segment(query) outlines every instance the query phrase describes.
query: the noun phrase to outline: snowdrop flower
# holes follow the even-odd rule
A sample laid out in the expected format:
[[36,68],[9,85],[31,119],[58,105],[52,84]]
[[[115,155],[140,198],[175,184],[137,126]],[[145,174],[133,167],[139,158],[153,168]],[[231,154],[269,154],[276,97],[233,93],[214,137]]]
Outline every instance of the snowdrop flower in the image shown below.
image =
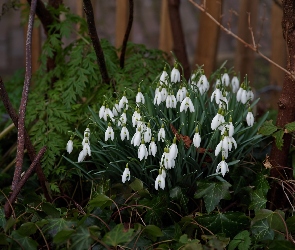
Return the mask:
[[176,137],[174,137],[173,142],[169,149],[169,157],[172,159],[176,159],[178,153],[178,149],[176,143]]
[[253,101],[254,99],[254,94],[251,88],[249,86],[247,93],[247,100]]
[[228,132],[228,136],[231,137],[233,136],[234,132],[234,127],[232,123],[232,117],[230,117],[229,123],[224,126],[221,132],[221,135],[225,135],[224,134],[226,130]]
[[144,139],[145,143],[149,143],[150,142],[152,137],[151,138],[152,133],[151,132],[150,123],[148,123],[148,125],[145,130],[144,135]]
[[193,143],[196,148],[200,147],[201,139],[201,137],[198,130],[198,127],[196,127],[195,132],[195,134],[193,138]]
[[158,133],[158,141],[160,141],[164,142],[165,138],[165,133],[164,124],[162,124],[162,126]]
[[119,105],[117,100],[112,110],[112,112],[114,116],[118,116],[119,113],[118,113],[120,109],[119,110]]
[[188,93],[187,92],[186,97],[182,102],[180,106],[180,112],[186,111],[184,112],[186,112],[189,107],[190,112],[195,112],[195,109],[193,104],[190,98]]
[[180,73],[178,69],[178,65],[176,62],[173,69],[171,72],[171,83],[175,83],[180,82]]
[[160,77],[160,84],[162,85],[163,84],[167,86],[168,86],[168,80],[167,82],[168,76],[168,75],[166,71],[166,67],[165,67],[163,72],[162,73]]
[[119,102],[119,110],[117,111],[121,112],[122,109],[126,109],[127,111],[128,107],[128,99],[126,98],[126,94],[125,91],[120,101]]
[[229,172],[228,165],[224,160],[224,157],[222,157],[222,161],[217,165],[216,173],[219,173],[220,172],[224,178],[224,174],[225,176],[226,172]]
[[221,97],[220,100],[219,104],[219,108],[229,109],[228,108],[228,101],[226,97],[226,93],[224,92]]
[[254,123],[254,117],[252,112],[250,108],[249,107],[248,112],[246,118],[247,125],[250,127],[252,127]]
[[220,127],[221,124],[225,123],[224,117],[223,114],[223,110],[221,109],[219,109],[218,113],[216,115],[212,120],[211,124],[211,128],[212,130],[216,130],[218,128],[222,130],[223,128],[223,126]]
[[174,168],[175,164],[175,160],[174,158],[170,156],[170,152],[168,148],[164,148],[164,152],[161,158],[161,160],[160,165],[163,166],[167,169],[169,169]]
[[186,87],[182,86],[184,87],[180,87],[176,95],[176,100],[181,103],[184,99],[186,97],[187,91]]
[[218,104],[220,103],[220,100],[222,97],[223,96],[221,90],[219,89],[219,85],[216,85],[216,89],[212,92],[211,98],[211,102],[212,102],[214,98],[217,105]]
[[162,170],[160,168],[159,172],[159,175],[157,177],[155,181],[155,188],[157,191],[159,187],[164,190],[165,186],[165,179],[162,174]]
[[125,137],[128,141],[129,139],[129,132],[125,125],[126,124],[124,124],[121,130],[120,136],[122,141],[125,140]]
[[103,117],[106,122],[108,117],[113,121],[114,121],[114,116],[112,112],[109,108],[107,104],[103,115]]
[[91,136],[90,135],[90,129],[87,127],[84,132],[84,138],[87,137]]
[[133,144],[135,146],[140,146],[141,138],[141,131],[140,127],[138,128],[137,128],[136,132],[133,136],[131,140],[131,144]]
[[69,154],[72,152],[73,148],[73,140],[72,142],[73,137],[71,136],[69,141],[67,143],[66,149]]
[[236,97],[238,102],[242,102],[244,105],[247,101],[247,91],[243,88],[245,88],[244,84],[242,84],[237,93],[237,97]]
[[126,110],[124,110],[124,111],[121,115],[118,121],[118,126],[121,126],[122,124],[126,124],[127,122]]
[[125,180],[130,181],[130,171],[128,167],[128,164],[126,164],[126,167],[123,173],[122,178],[122,183],[125,183],[127,181]]
[[145,103],[145,99],[142,93],[141,92],[140,88],[138,88],[138,92],[136,96],[136,104],[142,103],[143,105]]
[[99,111],[99,117],[101,120],[104,116],[105,110],[105,102],[101,107]]
[[239,81],[237,77],[238,76],[234,76],[231,81],[232,91],[234,93],[236,93],[238,91],[239,87]]
[[141,120],[140,110],[138,109],[136,109],[133,114],[132,117],[132,123],[134,128],[136,126],[138,122],[139,121]]
[[140,147],[138,149],[138,157],[140,161],[144,158],[147,159],[148,153],[148,151],[145,144],[144,145],[144,140],[142,140],[141,143]]
[[153,155],[155,157],[157,151],[157,147],[154,141],[154,138],[152,138],[152,140],[149,146],[149,155]]
[[165,87],[162,87],[161,94],[161,102],[167,101],[166,100],[168,94],[167,91]]
[[113,142],[114,138],[114,132],[112,128],[110,123],[109,122],[108,127],[105,133],[105,141],[108,141],[106,140],[111,139]]
[[146,122],[143,122],[141,117],[140,116],[140,120],[137,121],[137,128],[140,128],[141,131],[146,131],[147,127],[145,123]]
[[202,95],[209,90],[209,83],[206,76],[205,75],[201,75],[201,76],[197,84],[197,86],[201,95]]
[[162,93],[161,95],[162,88],[160,87],[158,88],[156,88],[154,100],[154,105],[161,105],[159,104],[163,101],[162,98]]
[[169,108],[176,108],[176,104],[177,102],[176,97],[172,94],[171,93],[167,96],[166,101],[166,107]]
[[161,168],[162,172],[162,175],[165,180],[166,177],[166,170],[163,168]]
[[223,85],[228,86],[229,86],[230,79],[228,74],[226,73],[222,75],[222,80],[221,80]]
[[79,154],[78,158],[78,162],[80,162],[84,161],[84,160],[86,156],[85,152],[83,149]]
[[83,150],[86,157],[87,153],[90,157],[91,155],[90,144],[89,146],[90,143],[88,139],[86,139],[84,145],[83,146]]

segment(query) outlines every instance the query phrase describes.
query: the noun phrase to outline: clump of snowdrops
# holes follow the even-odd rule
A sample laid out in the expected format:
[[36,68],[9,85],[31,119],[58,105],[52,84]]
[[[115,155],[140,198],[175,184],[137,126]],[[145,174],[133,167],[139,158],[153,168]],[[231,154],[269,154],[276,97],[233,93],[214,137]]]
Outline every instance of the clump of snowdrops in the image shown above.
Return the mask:
[[[252,111],[258,100],[254,101],[254,95],[246,78],[241,82],[236,75],[229,74],[223,66],[207,79],[201,67],[194,71],[188,82],[181,75],[179,70],[180,66],[177,61],[171,71],[166,67],[159,75],[152,86],[139,86],[136,97],[132,99],[127,97],[134,95],[131,90],[126,89],[125,93],[118,93],[119,98],[115,101],[106,98],[98,113],[90,109],[92,123],[85,130],[78,159],[78,163],[88,160],[96,164],[97,170],[88,172],[88,176],[106,175],[113,180],[120,178],[123,183],[127,182],[134,178],[140,179],[148,186],[154,186],[155,190],[175,187],[176,185],[189,186],[197,180],[211,176],[219,176],[218,179],[225,177],[233,165],[238,165],[249,152],[263,139],[261,135],[257,134],[257,130],[264,121],[267,115],[261,118],[259,123],[255,122],[255,118]],[[67,149],[69,154],[73,148],[72,137],[68,142]],[[90,138],[90,130],[95,132],[95,136]]]

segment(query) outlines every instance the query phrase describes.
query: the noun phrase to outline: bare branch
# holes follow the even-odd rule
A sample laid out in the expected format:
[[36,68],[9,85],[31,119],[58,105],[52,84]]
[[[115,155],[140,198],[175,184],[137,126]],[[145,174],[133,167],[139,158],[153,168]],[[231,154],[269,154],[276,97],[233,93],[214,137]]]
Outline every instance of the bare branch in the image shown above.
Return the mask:
[[26,182],[31,175],[33,173],[34,169],[40,161],[44,154],[47,149],[45,145],[39,152],[38,154],[32,163],[29,168],[25,173],[15,188],[10,196],[8,201],[5,203],[4,208],[5,216],[10,218],[12,210],[12,205],[15,201],[19,193]]
[[110,78],[109,78],[106,66],[104,55],[96,29],[94,18],[93,9],[91,2],[91,0],[83,0],[84,10],[86,17],[88,26],[89,34],[97,57],[97,61],[100,69],[100,74],[101,72],[103,82],[107,84],[110,84]]
[[230,35],[240,42],[244,44],[247,47],[254,51],[270,63],[277,67],[283,71],[289,76],[293,79],[295,79],[295,75],[291,72],[287,70],[266,56],[256,48],[252,45],[248,43],[235,34],[230,30],[225,27],[211,15],[199,4],[193,1],[194,0],[189,0],[193,5],[201,11],[203,12],[212,20],[223,30],[229,35]]
[[133,0],[129,0],[129,18],[128,23],[125,34],[123,42],[122,47],[120,58],[120,67],[123,68],[124,68],[125,52],[126,52],[127,42],[131,31],[133,20],[133,10],[134,2]]
[[25,119],[26,107],[27,103],[29,88],[31,80],[32,70],[31,60],[32,52],[31,54],[32,40],[32,35],[34,20],[36,5],[38,0],[32,0],[29,17],[26,44],[26,70],[24,83],[21,102],[19,111],[18,130],[18,142],[17,146],[16,165],[13,179],[12,184],[12,191],[16,188],[21,176],[22,167],[23,163],[24,151],[25,137],[24,139]]

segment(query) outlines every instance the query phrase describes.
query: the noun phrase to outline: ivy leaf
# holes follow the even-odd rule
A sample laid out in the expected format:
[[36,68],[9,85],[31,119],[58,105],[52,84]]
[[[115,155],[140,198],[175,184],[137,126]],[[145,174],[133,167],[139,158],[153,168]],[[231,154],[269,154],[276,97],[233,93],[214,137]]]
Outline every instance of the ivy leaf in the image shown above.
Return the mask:
[[288,227],[289,231],[292,231],[290,232],[295,233],[295,216],[291,216],[293,217],[289,217],[286,221],[286,223]]
[[256,177],[256,179],[254,183],[255,188],[258,190],[258,189],[262,191],[265,196],[266,196],[268,191],[270,187],[268,182],[266,178],[263,174],[259,173]]
[[265,208],[267,200],[264,193],[261,189],[259,189],[257,190],[251,191],[250,195],[251,199],[251,202],[249,206],[249,209],[257,210],[258,209]]
[[72,234],[72,236],[71,238],[73,243],[72,244],[71,249],[75,249],[80,250],[89,249],[89,247],[93,242],[94,241],[91,236],[89,231],[88,228],[87,228],[80,226],[77,231],[76,233]]
[[253,225],[251,229],[253,235],[256,240],[273,240],[274,238],[274,232],[269,226],[267,219],[262,219],[264,220],[260,220],[253,224]]
[[26,222],[28,223],[23,223],[17,231],[18,231],[18,233],[24,236],[28,236],[35,233],[37,230],[37,229],[36,225],[32,222]]
[[8,245],[9,244],[7,240],[9,238],[4,234],[0,233],[0,245]]
[[189,200],[180,187],[177,187],[173,188],[170,192],[170,197],[174,200],[179,201],[181,206],[184,210],[187,215],[188,210],[187,205],[187,204]]
[[57,244],[60,244],[67,241],[75,231],[74,229],[66,229],[62,230],[55,235],[53,239],[53,242]]
[[263,135],[268,136],[273,134],[277,129],[277,128],[274,124],[273,126],[272,120],[268,120],[270,121],[265,121],[263,125],[260,128],[258,132]]
[[250,249],[251,241],[250,235],[249,231],[245,230],[236,235],[230,243],[228,247],[228,250],[234,250],[237,246],[239,250],[246,250]]
[[123,224],[118,224],[118,225],[105,235],[102,240],[105,244],[116,247],[117,246],[120,244],[128,242],[130,240],[134,230],[132,229],[127,230],[125,229]]
[[295,122],[292,122],[287,124],[286,123],[285,127],[288,133],[294,132],[295,130]]
[[[17,230],[15,231],[13,231],[11,235],[13,239],[19,243],[23,248],[24,249],[28,249],[32,250],[36,249],[37,250],[38,244],[38,243],[31,238],[26,236],[21,235]],[[18,246],[19,248],[19,245]]]
[[208,229],[215,234],[219,234],[222,233],[226,235],[228,237],[234,237],[236,232],[240,231],[248,227],[249,225],[249,219],[244,213],[236,212],[230,212],[226,213],[221,213],[210,215],[206,215],[198,217],[197,218],[197,222],[204,227]]
[[285,250],[294,250],[295,246],[291,241],[283,240],[273,240],[269,246],[269,249],[278,250],[276,249]]
[[74,227],[75,223],[71,221],[68,221],[63,218],[56,218],[48,220],[49,222],[49,223],[45,228],[46,232],[48,229],[49,234],[53,237],[54,236],[59,232],[65,229],[70,229],[73,225]]
[[284,142],[283,138],[284,132],[283,130],[279,130],[273,134],[274,139],[275,137],[276,147],[280,150],[282,150],[282,147]]
[[252,221],[254,224],[258,221],[265,219],[267,219],[268,224],[271,229],[283,232],[287,231],[286,230],[284,221],[285,215],[283,211],[277,210],[274,211],[266,209],[262,209],[257,211],[256,210],[255,216]]
[[143,189],[143,182],[140,180],[136,178],[133,182],[128,185],[133,189],[131,190],[138,191],[139,191]]
[[90,199],[89,206],[90,210],[91,210],[96,207],[100,207],[102,209],[107,206],[109,206],[113,203],[112,202],[109,197],[103,194],[97,194],[91,201]]
[[230,196],[228,189],[232,185],[225,181],[216,183],[217,182],[209,182],[199,181],[201,182],[197,182],[198,189],[194,196],[196,199],[201,198],[205,199],[204,200],[207,212],[209,213],[214,210],[217,205],[218,205],[221,199],[228,199]]
[[4,227],[6,223],[5,215],[4,210],[2,207],[0,210],[0,228],[1,226],[4,230]]
[[163,234],[160,228],[154,225],[147,225],[144,229],[144,233],[146,234],[148,238],[152,240],[154,242],[156,241],[157,237],[162,237],[163,235]]

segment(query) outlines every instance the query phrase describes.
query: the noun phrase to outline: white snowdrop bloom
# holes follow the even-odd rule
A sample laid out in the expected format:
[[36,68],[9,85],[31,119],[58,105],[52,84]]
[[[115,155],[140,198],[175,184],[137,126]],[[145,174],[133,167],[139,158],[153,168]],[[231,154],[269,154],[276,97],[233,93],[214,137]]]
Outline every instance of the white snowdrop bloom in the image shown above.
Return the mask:
[[141,144],[138,149],[138,157],[140,161],[144,158],[147,159],[148,153],[148,151],[145,144],[144,143],[143,139],[141,143]]
[[174,167],[175,165],[175,158],[174,160],[171,156],[170,158],[170,153],[168,148],[165,148],[164,151],[163,155],[162,155],[160,164],[166,168],[166,169],[170,169]]
[[222,93],[218,86],[219,86],[219,84],[213,92],[212,91],[211,98],[211,102],[212,102],[214,98],[217,105],[218,103],[219,105],[220,101],[221,97],[222,99]]
[[89,137],[90,135],[90,129],[87,127],[84,132],[84,137]]
[[222,144],[223,144],[222,140],[221,140],[216,147],[215,152],[215,156],[219,156],[217,155],[221,152],[222,148]]
[[133,136],[131,140],[131,144],[133,144],[135,146],[140,146],[141,138],[141,133],[140,128],[137,128],[136,132]]
[[108,107],[109,106],[106,106],[105,111],[103,117],[103,118],[106,122],[108,117],[113,121],[114,121],[114,116],[112,112]]
[[129,132],[125,125],[124,124],[121,130],[120,135],[122,141],[125,140],[125,137],[128,141],[129,139]]
[[235,137],[229,137],[229,141],[231,144],[232,145],[233,144],[235,149],[237,149],[237,144],[234,138]]
[[121,126],[122,124],[126,124],[127,122],[126,110],[124,110],[124,111],[121,115],[118,121],[118,126]]
[[241,102],[244,104],[246,104],[247,100],[248,102],[247,95],[247,91],[244,89],[243,88],[241,95]]
[[86,155],[84,150],[82,148],[82,150],[79,154],[78,158],[78,162],[81,162],[85,159]]
[[241,98],[243,91],[242,85],[238,90],[237,93],[236,98],[238,102],[241,102]]
[[186,111],[184,112],[186,112],[188,108],[189,108],[189,109],[191,113],[196,111],[195,110],[195,109],[193,104],[189,96],[188,97],[188,93],[186,97],[181,103],[180,108],[180,112]]
[[67,142],[66,151],[70,154],[72,152],[73,148],[73,144],[72,137],[69,138],[71,139]]
[[118,116],[120,108],[119,110],[119,105],[117,100],[112,110],[112,112],[114,116]]
[[140,92],[140,88],[139,87],[138,92],[136,96],[136,104],[143,103],[141,104],[145,104],[145,99],[141,91]]
[[219,104],[219,108],[229,109],[228,108],[228,101],[226,97],[226,93],[225,93],[221,96]]
[[169,94],[166,99],[166,107],[169,108],[176,108],[176,104],[177,102],[175,96],[173,94]]
[[167,86],[168,86],[168,72],[167,74],[166,70],[165,68],[160,77],[160,84],[162,85],[163,84]]
[[224,123],[225,123],[224,116],[223,116],[221,111],[219,109],[219,111],[216,115],[212,120],[211,124],[211,128],[212,130],[216,130],[218,128],[222,130],[223,128],[223,126],[219,126]]
[[117,111],[121,112],[122,108],[123,110],[126,109],[127,111],[128,107],[128,100],[126,96],[125,91],[122,97],[119,102],[119,110]]
[[99,112],[99,117],[101,120],[104,116],[105,110],[105,104],[103,104],[100,109]]
[[173,142],[170,147],[169,150],[169,156],[171,159],[175,159],[177,158],[178,150],[176,142],[176,138],[174,138]]
[[164,142],[165,138],[165,132],[164,125],[162,125],[162,126],[158,133],[158,141],[160,141]]
[[162,175],[165,180],[166,177],[166,170],[163,168],[161,168],[162,172]]
[[225,176],[226,172],[229,172],[228,165],[224,160],[223,158],[222,160],[217,166],[216,173],[219,173],[220,172],[224,178],[224,174]]
[[231,146],[229,144],[228,136],[224,136],[222,140],[222,148],[223,150],[228,152],[229,151],[230,151]]
[[189,84],[194,85],[198,84],[196,82],[196,80],[197,74],[195,73],[193,73],[190,78],[189,80]]
[[84,154],[87,155],[87,153],[90,157],[91,155],[90,145],[88,144],[90,144],[88,139],[86,140],[85,141],[85,142],[83,146]]
[[157,147],[155,141],[154,143],[154,138],[152,138],[152,140],[149,145],[149,155],[153,155],[155,157],[157,151]]
[[106,140],[111,139],[113,142],[114,138],[114,133],[113,128],[112,128],[110,123],[109,122],[108,127],[105,133],[105,141],[108,141]]
[[161,105],[159,104],[163,101],[162,98],[161,89],[162,91],[161,86],[160,88],[156,88],[154,100],[154,105]]
[[248,126],[251,127],[253,126],[254,122],[254,117],[252,111],[251,113],[251,109],[249,109],[246,117],[246,121]]
[[239,87],[239,81],[237,77],[238,76],[234,76],[231,81],[232,92],[235,93],[238,91]]
[[202,95],[209,90],[209,83],[206,76],[205,75],[201,75],[201,76],[197,84],[197,86],[201,95]]
[[177,65],[175,65],[171,72],[171,83],[175,83],[180,82],[180,73],[177,67]]
[[139,120],[140,122],[141,118],[140,111],[136,109],[133,114],[132,117],[132,124],[134,128],[137,124]]
[[179,89],[176,95],[176,100],[181,103],[184,99],[186,96],[187,91],[186,87],[183,87],[179,88]]
[[144,131],[145,131],[144,134],[144,139],[145,143],[149,143],[151,141],[152,135],[151,129],[150,127],[150,123],[148,123],[148,125]]
[[128,167],[128,164],[127,164],[122,176],[122,183],[125,183],[127,181],[125,180],[130,181],[130,171]]
[[162,102],[166,101],[167,95],[168,95],[167,90],[165,87],[162,87],[161,94],[161,102]]
[[196,148],[199,148],[200,146],[201,141],[201,137],[199,133],[200,132],[196,132],[194,135],[193,139],[193,143]]
[[254,94],[252,90],[251,89],[250,87],[247,92],[247,100],[253,101],[254,99]]
[[221,80],[223,85],[228,86],[229,86],[230,80],[229,75],[226,73],[222,75],[222,80]]
[[142,121],[142,119],[141,117],[139,121],[137,121],[137,128],[141,129],[139,130],[142,131],[146,131],[147,127],[145,123],[145,122]]
[[224,126],[221,132],[221,135],[224,135],[225,133],[226,130],[228,132],[228,136],[231,137],[233,136],[234,132],[234,127],[231,121],[229,123]]
[[160,169],[159,173],[160,172],[155,181],[155,188],[157,191],[159,187],[164,190],[165,186],[165,178],[162,176],[161,171]]

